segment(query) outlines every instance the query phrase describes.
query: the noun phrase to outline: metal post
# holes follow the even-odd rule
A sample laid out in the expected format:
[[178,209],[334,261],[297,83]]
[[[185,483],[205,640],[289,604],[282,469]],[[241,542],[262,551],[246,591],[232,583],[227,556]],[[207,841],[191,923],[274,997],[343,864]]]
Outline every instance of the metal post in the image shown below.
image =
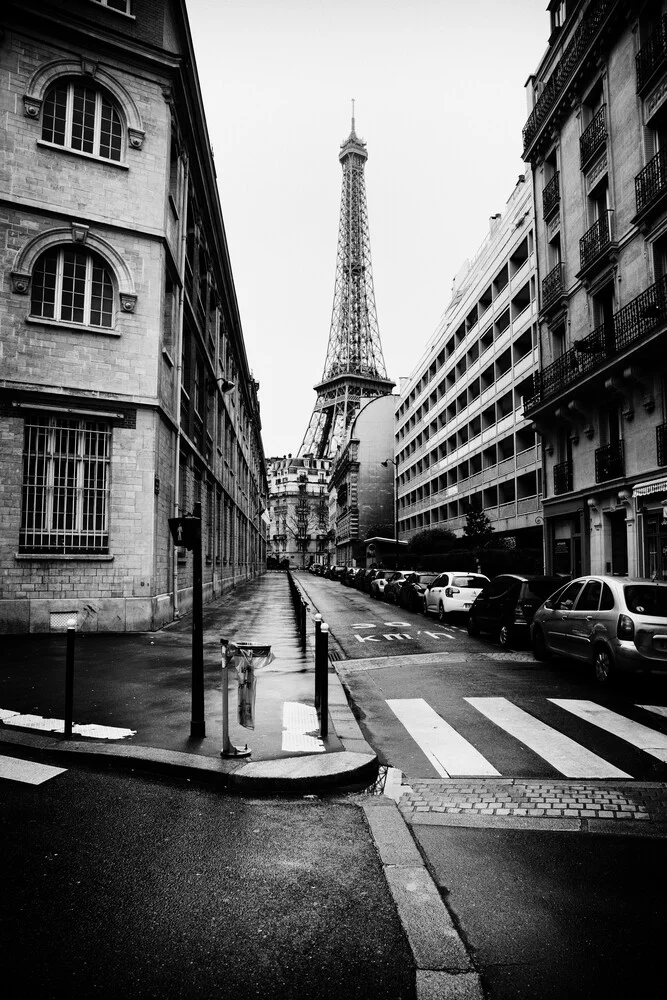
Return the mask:
[[64,739],[70,739],[72,735],[73,721],[73,691],[74,669],[74,651],[76,627],[76,622],[72,620],[67,622],[66,645],[66,662],[65,695]]
[[314,705],[316,710],[319,710],[320,700],[320,675],[321,671],[319,663],[321,642],[321,635],[322,617],[319,613],[314,616],[315,628],[315,684]]
[[203,598],[201,516],[201,503],[195,503],[193,514],[194,521],[193,552],[193,610],[192,633],[192,685],[191,738],[200,738],[205,736],[204,690],[203,640],[203,615],[202,602]]
[[301,598],[300,607],[300,633],[302,646],[305,648],[306,644],[307,617],[306,615],[308,604]]
[[320,720],[320,735],[324,740],[328,735],[328,639],[329,627],[327,623],[322,623],[321,628],[320,640],[321,650],[321,671],[319,712]]

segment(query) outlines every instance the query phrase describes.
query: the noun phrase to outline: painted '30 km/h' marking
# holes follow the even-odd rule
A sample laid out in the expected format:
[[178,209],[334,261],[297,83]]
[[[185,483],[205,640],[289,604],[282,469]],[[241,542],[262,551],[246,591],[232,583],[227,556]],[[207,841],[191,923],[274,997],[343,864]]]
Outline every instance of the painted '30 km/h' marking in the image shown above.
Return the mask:
[[[367,635],[362,635],[357,632],[354,636],[359,643],[390,641],[411,641],[422,635],[435,639],[453,639],[453,635],[443,631],[436,632],[428,630],[418,630],[414,635],[410,632],[396,632]],[[413,623],[401,621],[389,621],[381,623],[369,622],[352,623],[350,627],[354,629],[380,629],[383,625],[392,628],[405,628],[410,629]]]

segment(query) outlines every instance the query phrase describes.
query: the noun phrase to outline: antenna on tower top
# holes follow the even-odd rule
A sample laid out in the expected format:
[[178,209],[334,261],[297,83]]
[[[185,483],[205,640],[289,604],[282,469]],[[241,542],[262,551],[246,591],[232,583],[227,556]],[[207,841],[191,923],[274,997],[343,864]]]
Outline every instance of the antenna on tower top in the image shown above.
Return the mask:
[[356,131],[355,130],[355,99],[351,99],[352,107],[352,132]]

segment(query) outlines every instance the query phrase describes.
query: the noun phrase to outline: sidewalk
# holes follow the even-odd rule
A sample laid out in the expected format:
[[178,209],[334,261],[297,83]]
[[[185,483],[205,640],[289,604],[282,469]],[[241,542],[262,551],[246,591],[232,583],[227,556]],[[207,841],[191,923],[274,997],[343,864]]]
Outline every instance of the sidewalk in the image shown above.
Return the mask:
[[[314,625],[309,615],[307,647],[302,650],[286,574],[268,573],[205,606],[203,616],[205,715],[206,736],[191,739],[191,614],[157,632],[112,634],[78,633],[75,641],[73,739],[64,741],[65,634],[3,636],[3,669],[0,678],[0,744],[51,754],[61,763],[76,756],[143,768],[217,781],[226,787],[249,792],[297,792],[373,782],[377,774],[378,760],[360,732],[334,669],[329,669],[329,736],[322,742],[314,709]],[[271,645],[275,661],[257,673],[255,729],[242,728],[237,722],[236,677],[229,677],[229,737],[232,745],[251,748],[250,757],[221,758],[222,735],[221,638]]]

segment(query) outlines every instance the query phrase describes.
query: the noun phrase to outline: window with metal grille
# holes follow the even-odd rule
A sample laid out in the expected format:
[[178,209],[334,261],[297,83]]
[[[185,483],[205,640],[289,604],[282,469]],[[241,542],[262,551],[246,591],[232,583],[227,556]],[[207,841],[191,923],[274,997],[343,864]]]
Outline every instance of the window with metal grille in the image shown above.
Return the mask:
[[108,424],[91,420],[42,416],[26,419],[23,462],[22,506],[19,551],[23,553],[106,554],[109,550],[108,524],[111,430]]
[[65,81],[57,82],[47,93],[44,101],[42,121],[42,139],[55,144],[115,161],[121,161],[123,148],[121,116],[111,101],[102,91],[76,81]]
[[114,317],[113,286],[110,273],[102,259],[95,254],[76,248],[57,247],[48,250],[39,257],[33,269],[31,289],[31,308],[29,313],[33,316],[108,328],[112,328]]
[[94,0],[94,2],[120,12],[130,14],[130,0]]

